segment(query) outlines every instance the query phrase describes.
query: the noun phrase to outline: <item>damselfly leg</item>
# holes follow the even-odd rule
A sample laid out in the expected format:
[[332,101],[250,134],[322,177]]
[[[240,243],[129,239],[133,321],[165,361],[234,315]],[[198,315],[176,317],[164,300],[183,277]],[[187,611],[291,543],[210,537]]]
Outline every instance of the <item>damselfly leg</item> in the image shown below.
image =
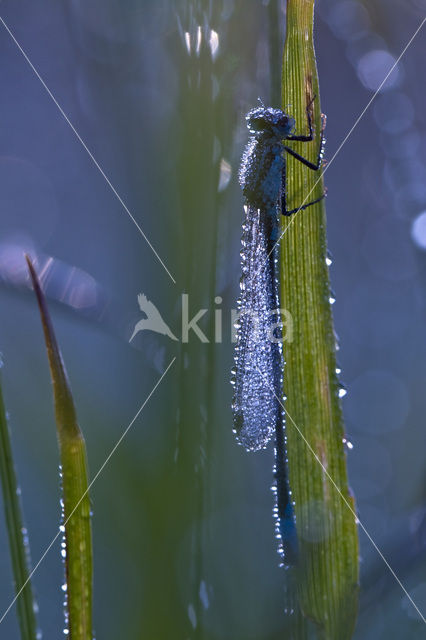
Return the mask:
[[[320,134],[320,141],[316,163],[311,162],[289,147],[283,144],[283,150],[292,156],[311,170],[316,171],[321,167],[324,143],[324,132],[326,124],[326,116],[321,113],[321,118],[322,124]],[[286,166],[284,165],[282,173],[281,188],[281,214],[289,216],[295,213],[321,201],[326,196],[326,192],[316,199],[291,210],[287,210],[286,201]],[[309,136],[297,135],[289,135],[284,139],[294,141],[309,142],[314,140],[314,135],[311,116],[311,107],[315,96],[308,105],[306,110],[309,132]]]

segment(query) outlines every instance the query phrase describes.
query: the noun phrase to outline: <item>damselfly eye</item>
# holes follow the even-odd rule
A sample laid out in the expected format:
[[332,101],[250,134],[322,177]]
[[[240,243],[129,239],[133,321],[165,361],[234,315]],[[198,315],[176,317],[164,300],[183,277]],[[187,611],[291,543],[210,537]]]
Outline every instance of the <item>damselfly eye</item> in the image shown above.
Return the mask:
[[285,138],[290,132],[294,126],[294,119],[279,109],[262,107],[251,110],[246,117],[248,127],[252,134],[265,132],[270,134],[271,136],[279,138]]
[[248,117],[247,120],[247,125],[250,131],[253,132],[263,131],[268,128],[270,127],[270,123],[266,122],[265,118],[257,116],[252,116],[254,117]]

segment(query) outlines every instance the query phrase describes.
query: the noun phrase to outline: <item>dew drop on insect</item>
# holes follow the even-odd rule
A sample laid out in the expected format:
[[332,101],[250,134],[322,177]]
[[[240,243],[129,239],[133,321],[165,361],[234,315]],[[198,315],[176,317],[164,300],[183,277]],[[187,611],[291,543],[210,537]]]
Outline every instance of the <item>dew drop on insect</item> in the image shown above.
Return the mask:
[[345,397],[347,393],[347,389],[342,385],[341,385],[338,392],[339,398],[341,398]]

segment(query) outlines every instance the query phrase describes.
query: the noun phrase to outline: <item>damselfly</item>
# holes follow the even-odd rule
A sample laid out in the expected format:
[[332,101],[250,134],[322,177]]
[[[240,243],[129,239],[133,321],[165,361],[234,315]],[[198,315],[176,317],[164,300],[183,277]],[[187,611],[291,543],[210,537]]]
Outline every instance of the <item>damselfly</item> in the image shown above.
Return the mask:
[[290,539],[294,533],[294,519],[287,478],[283,412],[281,403],[282,393],[283,359],[279,318],[279,303],[277,269],[277,245],[279,229],[279,212],[287,216],[306,208],[322,199],[324,195],[295,209],[286,210],[286,153],[291,155],[310,169],[317,171],[321,166],[324,138],[325,116],[323,116],[316,164],[311,162],[286,145],[285,141],[309,142],[314,140],[311,112],[314,98],[308,105],[306,110],[309,135],[295,135],[295,120],[280,109],[260,107],[251,110],[246,117],[248,127],[252,135],[243,155],[240,172],[240,182],[245,199],[245,220],[243,226],[241,258],[242,272],[238,305],[239,317],[236,326],[235,366],[231,380],[234,387],[233,408],[234,430],[238,441],[249,450],[263,449],[274,435],[276,443],[277,523],[284,547],[285,563],[292,563],[296,550]]

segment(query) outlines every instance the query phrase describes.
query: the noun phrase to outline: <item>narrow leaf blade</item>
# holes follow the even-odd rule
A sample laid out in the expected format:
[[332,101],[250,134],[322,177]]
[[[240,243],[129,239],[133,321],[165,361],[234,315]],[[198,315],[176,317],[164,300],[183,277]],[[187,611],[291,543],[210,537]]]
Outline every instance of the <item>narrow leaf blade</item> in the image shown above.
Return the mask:
[[87,456],[84,438],[77,421],[76,412],[69,382],[41,286],[31,260],[27,257],[27,261],[41,316],[53,386],[56,422],[62,473],[62,487],[63,521],[65,545],[61,551],[65,561],[66,581],[66,622],[68,630],[68,637],[72,640],[92,640],[92,580],[93,570],[92,547],[91,516],[89,493]]
[[[300,608],[307,617],[315,622],[320,637],[329,640],[346,640],[352,637],[357,612],[359,568],[357,527],[353,499],[349,490],[343,441],[345,433],[339,395],[339,382],[336,375],[335,337],[330,302],[330,290],[327,259],[325,200],[284,220],[281,253],[282,306],[292,314],[295,328],[293,342],[284,344],[286,365],[284,378],[287,437],[290,484],[295,502],[296,521],[299,538],[300,562],[297,573],[297,588]],[[319,89],[313,41],[313,20],[314,0],[287,0],[287,30],[283,61],[282,86],[282,105],[292,105],[291,113],[296,119],[297,134],[307,134],[306,107],[315,95],[312,107],[316,134],[314,141],[291,143],[292,148],[314,163],[318,152],[318,135],[321,128]],[[287,179],[288,208],[292,209],[320,197],[324,189],[319,172],[312,171],[293,158],[288,158]]]
[[0,386],[0,472],[3,494],[5,514],[15,586],[17,615],[22,640],[37,640],[37,624],[35,612],[36,605],[30,580],[30,567],[29,546],[20,501],[18,484],[14,465],[11,441],[2,391]]

